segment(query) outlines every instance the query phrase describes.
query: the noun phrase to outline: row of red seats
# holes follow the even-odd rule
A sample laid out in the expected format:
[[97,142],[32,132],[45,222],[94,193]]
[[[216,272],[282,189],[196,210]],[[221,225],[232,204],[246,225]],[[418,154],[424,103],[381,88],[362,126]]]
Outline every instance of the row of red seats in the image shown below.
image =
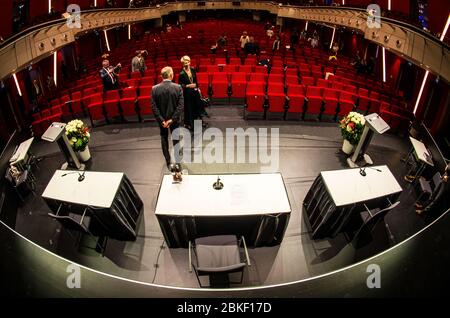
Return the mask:
[[344,90],[311,86],[289,84],[285,94],[284,85],[277,83],[269,83],[267,90],[267,94],[265,93],[263,83],[249,83],[246,92],[246,104],[245,113],[246,119],[249,114],[258,116],[260,118],[264,118],[264,112],[284,114],[284,112],[296,114],[298,119],[303,118],[322,119],[322,117],[327,117],[335,120],[339,117],[345,115],[352,110],[357,109],[363,113],[372,112],[379,112],[380,106],[383,102],[372,98],[369,99],[369,104],[365,105],[365,110],[359,107],[361,95],[354,94]]

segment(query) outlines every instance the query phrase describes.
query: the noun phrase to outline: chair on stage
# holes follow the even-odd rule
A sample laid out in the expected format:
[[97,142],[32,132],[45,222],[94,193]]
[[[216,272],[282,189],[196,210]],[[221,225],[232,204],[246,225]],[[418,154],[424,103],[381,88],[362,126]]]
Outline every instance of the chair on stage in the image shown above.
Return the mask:
[[103,256],[106,249],[107,240],[107,236],[103,235],[100,226],[96,220],[96,219],[87,214],[89,208],[85,208],[83,214],[70,213],[67,209],[63,208],[61,203],[56,213],[57,214],[49,213],[48,214],[50,217],[58,221],[65,229],[69,231],[70,236],[74,237],[71,232],[74,231],[78,233],[78,238],[76,241],[76,246],[79,247],[83,234],[89,234],[93,239],[97,237],[95,250]]
[[35,189],[36,191],[36,180],[28,166],[25,170],[21,171],[17,171],[15,176],[12,175],[11,169],[7,169],[5,176],[5,178],[9,183],[16,193],[21,202],[25,203],[24,195],[22,191],[23,188],[30,192],[36,197]]
[[418,180],[418,184],[420,188],[420,193],[418,198],[417,201],[422,201],[423,198],[426,194],[426,199],[430,197],[433,192],[439,185],[442,181],[440,172],[436,172],[433,176],[431,180],[427,180],[423,177],[419,177]]
[[[365,203],[364,206],[366,211],[360,212],[360,216],[362,220],[362,224],[356,233],[353,237],[352,241],[356,243],[359,241],[361,234],[365,232],[371,236],[373,231],[378,223],[383,222],[384,224],[384,219],[388,212],[392,210],[397,207],[400,203],[400,201],[396,201],[395,203],[391,203],[391,202],[388,198],[389,204],[386,208],[381,209],[379,208],[369,209]],[[385,223],[386,231],[390,232],[389,228]]]
[[[244,268],[251,265],[245,240],[243,235],[239,241],[235,235],[219,235],[197,238],[194,245],[189,240],[189,270],[191,273],[193,267],[200,287],[219,287],[227,286],[231,283],[236,284],[242,284]],[[227,274],[241,272],[241,277],[239,282],[230,282]],[[209,276],[210,284],[209,286],[202,285],[200,276]],[[240,245],[243,245],[246,261],[243,261],[240,254]],[[196,260],[195,265],[192,259],[192,250],[194,250]],[[221,286],[218,285],[219,279],[220,281]]]

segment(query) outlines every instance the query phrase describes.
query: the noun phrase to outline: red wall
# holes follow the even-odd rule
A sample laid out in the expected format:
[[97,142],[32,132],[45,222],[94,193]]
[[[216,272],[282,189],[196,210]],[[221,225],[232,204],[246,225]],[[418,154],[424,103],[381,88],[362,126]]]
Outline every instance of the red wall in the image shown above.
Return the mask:
[[0,11],[0,35],[5,39],[11,35],[12,33],[12,12],[13,4],[12,0],[7,0],[9,1],[2,1],[1,3],[2,7]]
[[[428,0],[428,5],[429,27],[432,32],[437,33],[441,33],[445,26],[448,17],[450,13],[450,1],[436,0]],[[448,37],[449,32],[448,30],[447,35]]]

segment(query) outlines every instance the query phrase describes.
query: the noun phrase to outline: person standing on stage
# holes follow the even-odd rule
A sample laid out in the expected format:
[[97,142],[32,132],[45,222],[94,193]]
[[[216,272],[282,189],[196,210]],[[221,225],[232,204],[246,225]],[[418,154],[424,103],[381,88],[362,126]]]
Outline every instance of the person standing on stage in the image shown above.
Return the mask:
[[441,209],[443,213],[448,207],[450,202],[449,198],[450,198],[449,194],[450,190],[448,181],[449,177],[450,167],[448,163],[445,168],[444,173],[441,177],[441,181],[436,187],[431,194],[429,198],[425,201],[421,202],[419,201],[415,203],[416,213],[420,215],[430,212],[437,209]]
[[[170,130],[171,134],[179,127],[180,117],[183,110],[184,100],[182,87],[179,85],[172,82],[173,76],[173,70],[170,66],[166,66],[161,71],[161,75],[164,81],[152,87],[152,93],[151,104],[154,115],[159,125],[160,131],[162,151],[165,159],[167,168],[170,169],[171,159],[168,139]],[[180,159],[177,153],[175,151],[175,162],[179,163]],[[175,147],[179,140],[174,140],[172,137],[173,146]]]
[[183,87],[184,105],[184,122],[185,128],[191,130],[194,126],[194,120],[199,119],[201,114],[200,107],[200,95],[199,97],[197,78],[195,69],[190,66],[190,57],[186,55],[181,58],[182,67],[183,67],[179,75],[179,84]]

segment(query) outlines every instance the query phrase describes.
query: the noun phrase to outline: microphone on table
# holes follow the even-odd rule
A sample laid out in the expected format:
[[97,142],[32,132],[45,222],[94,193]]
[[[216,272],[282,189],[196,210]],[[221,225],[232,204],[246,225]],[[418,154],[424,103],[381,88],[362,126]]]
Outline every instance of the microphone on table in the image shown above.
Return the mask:
[[359,173],[361,174],[359,175],[365,176],[368,174],[365,171],[366,167],[367,168],[378,171],[378,172],[382,172],[382,170],[368,166],[369,167],[363,166],[365,167],[361,167]]
[[217,181],[213,184],[213,188],[216,190],[220,190],[223,189],[224,186],[222,182],[221,181],[220,177],[218,175]]
[[83,171],[82,175],[81,173],[77,171],[72,171],[74,172],[69,172],[61,175],[61,177],[64,177],[68,175],[77,173],[79,175],[78,180],[80,182],[82,182],[85,178],[85,171]]
[[85,172],[84,170],[82,174],[79,174],[78,181],[81,182],[85,179]]

